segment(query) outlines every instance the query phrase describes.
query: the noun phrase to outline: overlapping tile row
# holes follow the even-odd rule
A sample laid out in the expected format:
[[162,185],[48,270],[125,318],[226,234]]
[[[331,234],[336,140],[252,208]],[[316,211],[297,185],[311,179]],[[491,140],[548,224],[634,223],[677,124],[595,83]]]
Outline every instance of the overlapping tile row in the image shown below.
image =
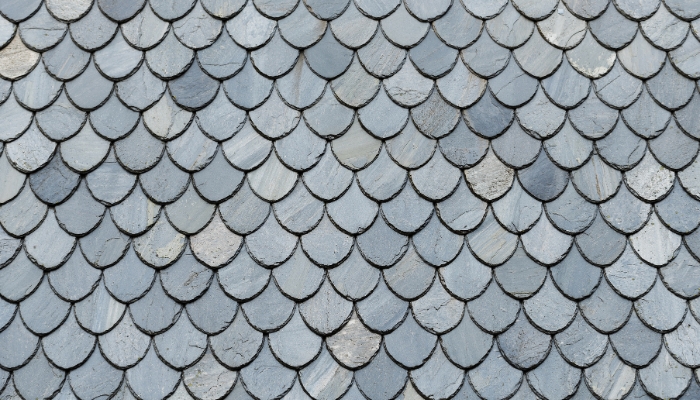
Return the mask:
[[587,399],[700,398],[700,162],[697,158],[700,135],[700,3],[692,0],[432,0],[96,0],[4,0],[0,10],[0,398],[123,399],[370,399]]

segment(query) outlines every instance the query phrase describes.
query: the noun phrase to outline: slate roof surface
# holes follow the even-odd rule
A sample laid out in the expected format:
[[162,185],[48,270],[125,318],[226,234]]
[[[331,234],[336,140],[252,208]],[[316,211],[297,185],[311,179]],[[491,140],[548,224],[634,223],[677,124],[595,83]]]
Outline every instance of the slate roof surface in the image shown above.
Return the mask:
[[165,399],[393,399],[594,399],[700,399],[700,162],[697,158],[700,136],[700,1],[690,0],[352,0],[9,0],[0,1],[0,392],[0,399]]

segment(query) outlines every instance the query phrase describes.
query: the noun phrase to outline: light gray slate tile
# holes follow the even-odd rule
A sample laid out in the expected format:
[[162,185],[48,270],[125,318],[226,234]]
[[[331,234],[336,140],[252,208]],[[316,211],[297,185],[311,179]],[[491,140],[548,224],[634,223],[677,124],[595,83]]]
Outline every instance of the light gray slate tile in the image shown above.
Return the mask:
[[380,279],[378,285],[369,296],[357,303],[356,310],[363,324],[373,331],[383,333],[387,333],[395,329],[405,318],[408,308],[408,303],[395,296],[386,285],[383,279]]
[[576,317],[566,329],[555,336],[554,341],[563,358],[574,365],[580,367],[588,367],[596,363],[604,354],[608,346],[608,337],[598,332],[582,317],[580,313],[577,313]]
[[181,375],[179,372],[172,369],[162,362],[158,357],[154,347],[150,347],[145,356],[137,365],[126,372],[126,380],[131,390],[137,396],[146,399],[160,400],[175,392],[177,385],[180,381]]
[[[468,303],[467,307],[470,315],[476,324],[486,331],[493,334],[500,333],[506,330],[514,324],[520,311],[520,306],[519,302],[507,296],[500,288],[497,283],[492,281],[486,291],[479,297]],[[493,308],[494,303],[499,305]]]
[[594,365],[588,368],[584,372],[584,377],[586,385],[592,393],[600,397],[623,398],[631,391],[635,382],[635,369],[627,365],[617,356],[612,348],[609,346],[602,358]]
[[530,258],[520,244],[510,259],[494,270],[494,276],[499,285],[505,292],[518,299],[524,299],[533,296],[540,289],[546,278],[547,274],[547,269]]
[[328,272],[328,276],[335,289],[347,298],[354,300],[359,300],[365,297],[371,293],[377,285],[381,277],[379,270],[375,268],[364,259],[359,250],[358,246],[355,246],[347,259],[340,265],[332,269]]
[[605,269],[605,276],[608,282],[614,287],[617,292],[626,297],[632,299],[636,299],[648,292],[655,283],[657,279],[657,270],[640,259],[634,252],[630,246],[627,246],[621,256],[610,266]]
[[333,335],[326,338],[326,344],[329,350],[340,363],[349,368],[357,368],[366,365],[379,350],[381,343],[381,336],[368,330],[363,324],[357,316],[357,314],[353,312],[349,321],[344,325],[342,329]]
[[270,348],[277,358],[287,365],[294,368],[299,368],[309,364],[322,350],[323,339],[310,330],[302,318],[297,309],[294,313],[290,321],[281,329],[270,334],[269,339]]
[[[227,329],[221,333],[210,338],[210,346],[216,358],[225,365],[231,368],[237,368],[250,363],[259,353],[263,346],[267,347],[267,343],[263,343],[263,334],[257,331],[249,325],[244,316],[240,311],[234,320]],[[237,393],[235,389],[233,393]]]
[[456,393],[463,384],[465,377],[464,371],[455,366],[451,362],[440,349],[436,349],[431,358],[421,367],[411,372],[411,379],[420,393],[429,398],[448,398]]
[[335,360],[328,350],[323,348],[318,358],[305,368],[299,372],[299,379],[304,388],[313,398],[324,399],[332,399],[337,398],[346,393],[353,381],[353,372],[343,367]]
[[483,361],[491,348],[493,344],[493,337],[489,334],[483,331],[475,324],[467,313],[465,313],[460,323],[452,330],[444,334],[440,338],[440,344],[447,357],[455,364],[463,368],[468,368],[476,365]]
[[498,347],[503,355],[509,362],[522,369],[529,369],[538,365],[545,359],[550,352],[551,346],[551,338],[546,334],[538,330],[530,323],[525,315],[521,314],[516,321],[515,324],[497,338]]
[[408,378],[406,371],[392,361],[384,350],[380,349],[379,353],[375,357],[368,365],[355,373],[355,382],[360,390],[369,398],[386,400],[395,397],[404,387]]
[[133,319],[135,324],[142,330],[149,334],[157,334],[165,331],[171,327],[177,320],[180,316],[183,307],[167,296],[163,288],[158,277],[146,295],[135,302],[129,305],[130,314]]
[[402,2],[395,11],[385,18],[381,19],[381,29],[385,36],[394,44],[403,48],[410,48],[416,46],[423,39],[430,29],[430,24],[424,22],[409,12],[405,5]]
[[18,392],[25,396],[42,397],[54,396],[60,389],[66,377],[66,373],[59,368],[50,364],[43,351],[39,349],[29,362],[14,373],[13,382],[9,382],[8,386],[12,386],[14,381],[14,386]]
[[71,312],[65,322],[56,330],[41,340],[43,349],[48,359],[55,365],[63,369],[69,369],[75,367],[85,361],[94,349],[96,342],[96,338],[91,334],[85,331],[79,326],[73,312]]
[[480,36],[475,42],[461,52],[461,57],[464,63],[475,73],[483,78],[491,78],[501,73],[509,62],[510,58],[510,52],[493,41],[489,35],[479,34],[480,28],[474,36]]
[[406,255],[396,264],[390,268],[383,270],[383,276],[385,281],[392,291],[403,299],[410,300],[414,300],[425,294],[428,289],[434,281],[435,271],[433,267],[429,265],[418,255],[413,246],[409,242],[409,248]]
[[574,246],[563,260],[550,269],[552,277],[559,290],[572,299],[579,300],[591,294],[597,287],[601,278],[601,269],[591,264],[582,257],[577,247]]
[[618,356],[628,363],[636,367],[643,367],[649,364],[657,355],[662,346],[662,337],[660,333],[655,332],[643,324],[638,317],[636,313],[632,313],[629,321],[621,329],[610,336],[611,343]]
[[549,76],[558,69],[562,61],[563,51],[553,46],[546,41],[538,29],[534,31],[530,38],[524,45],[513,51],[514,57],[524,70],[530,74],[538,78],[544,78]]
[[[521,384],[523,375],[522,372],[509,365],[500,353],[497,347],[494,346],[484,361],[478,366],[468,372],[469,381],[474,389],[481,397],[490,398],[506,398],[515,394]],[[502,377],[497,381],[492,380],[495,373]]]
[[108,291],[119,300],[123,302],[131,302],[143,296],[152,287],[155,277],[155,271],[151,268],[145,265],[137,256],[132,247],[130,247],[125,256],[116,264],[104,271],[104,283]]
[[283,38],[293,46],[297,48],[307,48],[318,42],[321,38],[327,27],[327,22],[323,20],[319,20],[307,7],[302,5],[290,10],[290,14],[286,16],[278,22],[278,28]]
[[266,339],[263,343],[261,351],[252,363],[242,369],[240,373],[246,388],[252,395],[262,399],[271,399],[279,397],[290,389],[293,385],[297,377],[295,371],[288,368],[278,362],[274,357],[270,349]]

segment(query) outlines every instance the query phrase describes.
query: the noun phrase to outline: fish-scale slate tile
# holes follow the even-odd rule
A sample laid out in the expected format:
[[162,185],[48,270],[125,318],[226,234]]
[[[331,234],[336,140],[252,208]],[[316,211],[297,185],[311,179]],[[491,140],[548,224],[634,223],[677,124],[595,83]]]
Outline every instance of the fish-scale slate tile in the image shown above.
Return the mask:
[[405,1],[127,0],[32,0],[0,3],[0,268],[0,344],[0,382],[4,396],[28,398],[196,398],[358,400],[482,398],[486,399],[697,398],[699,287],[698,151],[700,100],[697,91],[700,8],[688,0]]

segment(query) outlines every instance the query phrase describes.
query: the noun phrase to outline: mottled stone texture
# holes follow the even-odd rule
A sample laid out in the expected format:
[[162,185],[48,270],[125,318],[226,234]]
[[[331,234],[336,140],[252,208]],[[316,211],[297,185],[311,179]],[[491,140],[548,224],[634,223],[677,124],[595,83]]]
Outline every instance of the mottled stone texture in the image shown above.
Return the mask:
[[0,0],[0,399],[377,400],[406,399],[700,399],[700,92],[700,2],[689,0]]

